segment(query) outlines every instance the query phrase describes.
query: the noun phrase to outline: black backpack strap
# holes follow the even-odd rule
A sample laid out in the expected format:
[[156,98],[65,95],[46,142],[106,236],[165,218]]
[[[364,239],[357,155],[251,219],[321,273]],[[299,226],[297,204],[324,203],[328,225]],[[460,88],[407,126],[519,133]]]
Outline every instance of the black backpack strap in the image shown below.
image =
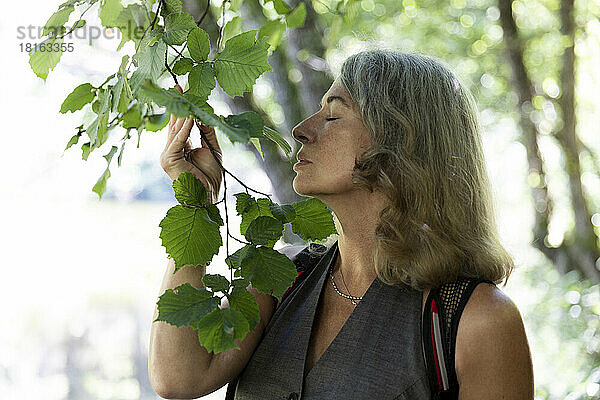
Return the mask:
[[455,350],[457,330],[461,315],[475,287],[481,282],[494,283],[486,279],[462,278],[454,282],[447,283],[438,288],[431,289],[425,304],[422,325],[422,345],[429,383],[433,400],[444,400],[448,399],[457,400],[459,387],[455,369]]
[[[316,243],[311,243],[303,249],[297,254],[290,259],[294,262],[298,274],[295,280],[288,290],[283,294],[281,303],[276,303],[276,309],[293,293],[300,284],[309,274],[312,269],[316,266],[318,262],[325,254],[327,247]],[[238,381],[237,377],[229,382],[226,393],[225,400],[234,400],[236,388]],[[309,248],[314,251],[316,250],[318,253],[309,252]]]

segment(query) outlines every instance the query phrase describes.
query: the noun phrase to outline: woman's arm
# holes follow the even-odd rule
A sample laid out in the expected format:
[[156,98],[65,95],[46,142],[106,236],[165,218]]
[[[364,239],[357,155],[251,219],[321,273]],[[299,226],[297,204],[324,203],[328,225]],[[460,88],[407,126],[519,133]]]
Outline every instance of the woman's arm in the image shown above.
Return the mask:
[[459,400],[478,400],[482,399],[495,400],[534,400],[534,381],[531,355],[522,319],[517,307],[501,290],[492,284],[480,283],[475,289],[466,305],[460,320],[457,333],[455,357],[455,366],[459,387]]

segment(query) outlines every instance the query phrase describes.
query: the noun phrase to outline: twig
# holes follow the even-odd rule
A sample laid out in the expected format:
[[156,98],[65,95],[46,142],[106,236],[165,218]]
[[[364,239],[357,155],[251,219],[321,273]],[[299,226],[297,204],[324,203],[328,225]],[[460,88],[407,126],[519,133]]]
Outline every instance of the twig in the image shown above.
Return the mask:
[[222,24],[219,30],[219,37],[217,43],[217,52],[221,51],[221,46],[223,38],[224,33],[225,21],[225,5],[227,1],[228,0],[223,0],[222,7]]
[[[147,26],[144,31],[141,38],[140,39],[136,46],[135,51],[136,55],[138,51],[141,44],[147,33],[151,25],[153,30],[155,25],[157,18],[160,12],[160,9],[162,2],[159,2],[157,8],[154,18],[152,21],[152,23]],[[128,72],[133,60],[133,55],[130,59],[126,69]]]
[[210,6],[210,0],[207,0],[207,4],[204,12],[200,19],[197,22],[196,20],[196,25],[199,27],[201,23],[207,14],[209,10]]
[[165,52],[164,63],[166,68],[174,80],[175,84],[178,85],[179,85],[178,81],[176,76],[171,69],[168,63],[167,54],[168,56],[168,49],[166,49]]
[[92,3],[84,10],[80,16],[80,17],[71,28],[69,31],[60,36],[55,36],[56,39],[61,39],[63,38],[75,30],[78,27],[79,21],[80,23],[82,19],[85,14],[95,3]]

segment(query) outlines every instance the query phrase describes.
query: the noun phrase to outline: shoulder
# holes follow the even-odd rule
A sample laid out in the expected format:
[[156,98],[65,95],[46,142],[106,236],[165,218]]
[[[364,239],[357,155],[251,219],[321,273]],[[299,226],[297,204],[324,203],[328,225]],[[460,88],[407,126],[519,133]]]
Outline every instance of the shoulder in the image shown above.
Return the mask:
[[490,394],[494,393],[494,398],[533,399],[533,374],[531,357],[523,322],[518,308],[510,298],[494,285],[483,282],[477,285],[473,291],[464,309],[459,322],[456,340],[455,367],[460,388],[460,400],[483,398],[491,398]]

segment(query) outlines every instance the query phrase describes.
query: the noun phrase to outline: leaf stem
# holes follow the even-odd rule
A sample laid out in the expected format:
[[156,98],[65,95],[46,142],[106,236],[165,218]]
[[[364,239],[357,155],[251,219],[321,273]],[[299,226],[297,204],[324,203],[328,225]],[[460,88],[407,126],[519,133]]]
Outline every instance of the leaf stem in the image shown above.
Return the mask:
[[54,37],[57,39],[61,39],[63,38],[78,28],[79,21],[80,23],[82,19],[85,14],[95,3],[92,3],[83,11],[79,18],[74,24],[69,31],[59,36]]
[[196,25],[199,27],[201,23],[207,14],[209,10],[210,6],[210,0],[207,0],[207,4],[204,12],[200,19],[197,22],[196,20]]

